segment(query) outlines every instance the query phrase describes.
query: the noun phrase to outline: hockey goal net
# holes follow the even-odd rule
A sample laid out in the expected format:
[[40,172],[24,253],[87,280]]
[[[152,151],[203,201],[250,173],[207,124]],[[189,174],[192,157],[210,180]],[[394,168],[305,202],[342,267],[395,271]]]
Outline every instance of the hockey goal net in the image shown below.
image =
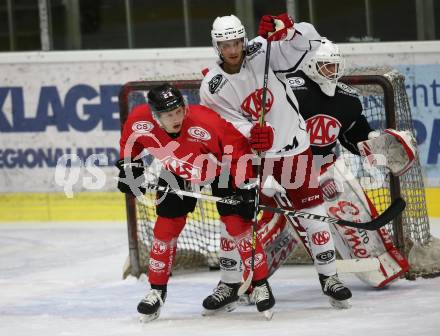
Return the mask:
[[[440,269],[440,241],[431,236],[429,220],[427,214],[425,192],[420,163],[418,162],[402,177],[393,177],[384,168],[380,172],[383,182],[380,188],[372,190],[368,187],[368,178],[373,178],[363,167],[359,158],[339,146],[337,150],[344,155],[345,162],[363,185],[379,213],[383,212],[395,198],[401,196],[408,202],[404,213],[386,226],[393,238],[395,245],[408,257],[411,267],[408,278],[439,275]],[[395,70],[387,68],[360,68],[350,70],[350,75],[343,77],[342,81],[356,88],[359,92],[363,107],[363,112],[374,129],[394,128],[400,130],[413,130],[411,113],[404,83],[404,76]],[[220,243],[220,223],[215,203],[205,200],[199,200],[195,211],[188,216],[187,223],[178,240],[178,246],[174,269],[207,267],[218,268],[219,259],[218,254]],[[123,274],[137,276],[148,270],[149,253],[153,239],[153,230],[156,217],[154,200],[156,195],[152,192],[147,192],[147,204],[141,204],[130,196],[126,197],[127,218],[129,241],[129,258]],[[134,106],[146,103],[146,94],[151,87],[166,82],[171,82],[181,90],[189,104],[198,104],[199,98],[200,75],[189,75],[179,78],[169,78],[131,82],[124,85],[119,95],[121,125]],[[160,169],[160,164],[147,156],[146,162],[149,166],[146,176],[149,183],[156,183]],[[299,263],[311,262],[309,256],[303,251],[296,251],[296,255],[290,256],[289,261]],[[203,192],[209,194],[209,189],[204,188]]]

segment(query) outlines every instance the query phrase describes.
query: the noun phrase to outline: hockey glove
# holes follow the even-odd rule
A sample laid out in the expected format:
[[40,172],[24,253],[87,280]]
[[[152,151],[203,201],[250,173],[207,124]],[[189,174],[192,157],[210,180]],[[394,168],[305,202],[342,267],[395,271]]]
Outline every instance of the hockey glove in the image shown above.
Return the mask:
[[295,34],[295,30],[293,27],[294,23],[293,18],[289,17],[287,13],[284,13],[277,16],[264,15],[261,19],[259,25],[258,31],[258,35],[270,41],[276,41],[291,40]]
[[129,194],[134,196],[138,196],[142,193],[143,195],[146,191],[145,187],[140,186],[145,182],[144,171],[144,165],[141,159],[136,160],[128,159],[122,159],[117,161],[116,166],[119,170],[118,183],[117,188],[123,193]]
[[268,150],[272,147],[274,138],[274,133],[273,129],[269,124],[265,123],[262,127],[258,124],[255,124],[250,131],[250,139],[249,141],[251,148],[257,151],[263,152]]
[[240,197],[242,201],[238,206],[237,204],[237,209],[236,213],[242,217],[247,220],[252,220],[254,216],[255,208],[255,204],[256,188],[245,189],[237,188],[236,191],[236,195]]

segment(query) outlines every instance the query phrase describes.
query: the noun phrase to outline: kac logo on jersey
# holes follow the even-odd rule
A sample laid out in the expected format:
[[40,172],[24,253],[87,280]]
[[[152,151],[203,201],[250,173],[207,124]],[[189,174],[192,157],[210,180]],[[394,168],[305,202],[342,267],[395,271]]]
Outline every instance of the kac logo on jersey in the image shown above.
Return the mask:
[[191,164],[191,163],[178,159],[174,157],[169,156],[161,160],[161,161],[165,169],[166,169],[185,179],[190,180],[195,180],[200,179],[200,168]]
[[330,233],[327,231],[320,231],[312,234],[312,242],[316,245],[323,245],[327,243],[330,239]]
[[303,78],[299,77],[291,77],[287,79],[289,86],[292,88],[300,87],[304,85],[305,84],[305,80]]
[[197,139],[207,141],[211,139],[211,136],[209,132],[201,127],[196,126],[194,127],[190,127],[188,130],[188,134]]
[[[259,120],[260,114],[262,107],[262,103],[263,89],[261,88],[256,90],[246,97],[243,101],[241,107],[243,111],[251,116],[253,120]],[[269,113],[274,101],[274,97],[271,91],[267,89],[265,113]]]
[[221,74],[217,74],[208,82],[209,90],[211,94],[214,94],[221,83],[223,78],[223,77]]
[[307,131],[310,137],[310,142],[312,146],[324,147],[336,142],[341,128],[341,124],[337,119],[327,115],[323,114],[319,114],[306,120],[307,127]]
[[138,134],[145,134],[150,132],[154,127],[154,126],[151,122],[147,121],[138,121],[134,123],[133,122],[132,129],[133,131]]

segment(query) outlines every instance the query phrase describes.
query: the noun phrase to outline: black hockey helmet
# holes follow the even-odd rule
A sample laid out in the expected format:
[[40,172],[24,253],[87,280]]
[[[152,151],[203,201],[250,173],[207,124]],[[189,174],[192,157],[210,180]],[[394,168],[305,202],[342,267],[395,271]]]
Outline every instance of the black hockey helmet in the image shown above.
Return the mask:
[[160,113],[168,112],[185,105],[183,97],[180,91],[174,86],[168,83],[156,86],[150,89],[147,96],[148,102],[152,111],[153,115],[158,119]]

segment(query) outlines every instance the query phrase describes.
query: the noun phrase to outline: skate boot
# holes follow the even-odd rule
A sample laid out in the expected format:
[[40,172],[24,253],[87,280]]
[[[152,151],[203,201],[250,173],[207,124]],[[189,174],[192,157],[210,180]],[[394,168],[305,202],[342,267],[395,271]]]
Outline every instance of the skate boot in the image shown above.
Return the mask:
[[203,316],[209,316],[221,311],[225,311],[229,312],[234,310],[238,304],[238,297],[237,293],[241,283],[236,283],[228,284],[220,281],[212,294],[205,298],[202,304],[205,310],[202,313]]
[[274,296],[273,296],[271,288],[266,280],[261,280],[259,281],[253,282],[253,287],[252,298],[257,306],[257,310],[263,314],[267,320],[271,319],[273,315],[272,307],[274,306],[275,302]]
[[152,289],[138,305],[136,310],[141,314],[140,321],[145,323],[156,319],[159,317],[161,308],[165,301],[166,297],[166,286],[162,289]]
[[335,308],[340,309],[347,309],[351,307],[351,303],[349,299],[353,296],[350,290],[344,286],[345,285],[341,282],[336,274],[332,276],[326,276],[319,273],[319,278],[321,285],[323,293],[329,297],[329,301],[331,305]]

